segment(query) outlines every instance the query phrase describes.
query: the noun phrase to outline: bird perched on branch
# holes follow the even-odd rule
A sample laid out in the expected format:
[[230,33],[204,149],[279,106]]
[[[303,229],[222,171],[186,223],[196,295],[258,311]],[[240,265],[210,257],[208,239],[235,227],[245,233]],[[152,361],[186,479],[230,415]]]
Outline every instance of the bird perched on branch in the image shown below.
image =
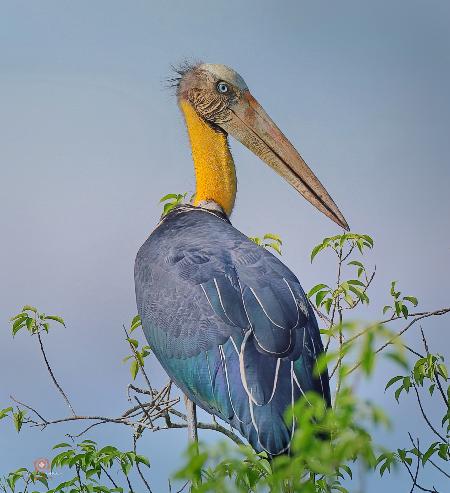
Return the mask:
[[292,145],[253,97],[241,76],[225,65],[198,64],[181,68],[175,81],[178,103],[185,119],[191,145],[196,178],[196,191],[192,204],[179,205],[165,215],[138,252],[135,267],[135,280],[137,304],[145,335],[154,353],[169,376],[193,403],[230,424],[246,438],[256,451],[265,451],[272,456],[288,452],[296,421],[286,422],[284,412],[307,391],[316,391],[330,404],[329,380],[326,372],[316,377],[313,372],[314,365],[323,348],[317,323],[311,306],[297,278],[280,260],[233,227],[229,219],[234,206],[237,186],[234,162],[228,144],[228,135],[233,136],[270,166],[318,209],[340,226],[348,230],[347,222],[325,189]]

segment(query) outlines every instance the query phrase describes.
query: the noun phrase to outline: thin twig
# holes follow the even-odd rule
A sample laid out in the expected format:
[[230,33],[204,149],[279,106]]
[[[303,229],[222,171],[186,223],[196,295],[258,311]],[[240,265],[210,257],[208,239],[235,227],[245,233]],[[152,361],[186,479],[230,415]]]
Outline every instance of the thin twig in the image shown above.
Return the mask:
[[101,469],[105,474],[114,486],[116,488],[118,488],[118,486],[108,472],[100,463],[100,467]]
[[147,418],[151,426],[153,426],[153,421],[150,415],[142,404],[139,399],[135,396],[135,400],[137,401],[143,412]]
[[[415,486],[421,490],[422,491],[429,493],[439,493],[438,490],[436,490],[433,486],[433,490],[428,489],[415,482]],[[414,476],[411,471],[407,463],[403,462],[401,463],[404,465],[408,472],[412,480],[414,481]]]
[[[418,455],[417,457],[417,462],[415,474],[413,479],[413,483],[411,488],[410,493],[414,493],[413,492],[417,483],[418,473],[419,471],[420,459]],[[419,450],[419,439],[417,439],[417,450]]]
[[11,395],[10,396],[11,400],[20,405],[31,411],[37,415],[43,422],[48,423],[42,416],[39,412],[30,406],[16,399]]
[[426,414],[423,408],[419,393],[417,387],[417,386],[414,382],[412,385],[415,391],[420,410],[424,419],[429,427],[435,434],[437,436],[441,439],[443,443],[447,443],[447,440],[435,429],[430,421],[426,415]]
[[182,487],[180,488],[182,489],[177,490],[177,492],[175,493],[182,493],[183,491],[190,482],[189,480],[187,481],[186,481]]
[[44,358],[45,363],[49,373],[56,387],[63,397],[66,403],[70,409],[73,415],[75,416],[76,414],[68,398],[63,390],[57,381],[51,368],[49,363],[44,349],[42,340],[40,332],[38,330],[37,334],[40,346],[41,352]]
[[130,480],[127,473],[124,471],[123,471],[125,478],[126,478],[129,489],[129,491],[130,493],[134,493],[134,491],[131,484]]
[[[39,422],[32,421],[32,427],[38,427],[43,429],[50,425],[58,424],[75,421],[96,421],[76,436],[67,435],[71,438],[75,438],[82,435],[91,428],[100,424],[108,423],[112,423],[135,427],[141,426],[152,431],[157,431],[165,429],[172,429],[187,428],[187,423],[175,423],[171,421],[164,427],[159,427],[130,419],[124,416],[114,417],[110,417],[98,415],[78,415],[50,420],[44,417],[37,411],[33,408],[17,400],[14,401],[26,408],[32,410],[38,416],[41,421]],[[217,423],[209,423],[197,422],[197,428],[202,429],[216,431],[226,436],[239,446],[245,444],[236,434]],[[170,408],[165,408],[157,413],[156,417],[164,417],[164,413],[170,413],[186,422],[186,415],[177,410]],[[147,404],[141,403],[142,408],[146,409]],[[156,419],[152,416],[152,420]]]
[[[448,473],[444,470],[442,468],[429,458],[429,459],[426,461],[430,463],[439,471],[445,476],[450,479],[450,474]],[[411,442],[413,445],[413,446],[417,448],[417,451],[421,458],[423,455],[424,454],[420,451],[419,447],[415,445],[412,437],[410,433],[408,432],[409,437]]]
[[[149,493],[152,493],[152,491],[140,468],[140,466],[139,462],[136,461],[136,467],[139,474]],[[135,434],[133,436],[133,449],[135,454],[137,455],[137,438]]]
[[[445,393],[442,387],[440,379],[440,374],[435,371],[436,382],[438,386],[441,395],[447,407],[449,407],[449,402]],[[429,348],[422,326],[420,326],[420,327],[422,338],[427,355],[431,354],[430,353]]]

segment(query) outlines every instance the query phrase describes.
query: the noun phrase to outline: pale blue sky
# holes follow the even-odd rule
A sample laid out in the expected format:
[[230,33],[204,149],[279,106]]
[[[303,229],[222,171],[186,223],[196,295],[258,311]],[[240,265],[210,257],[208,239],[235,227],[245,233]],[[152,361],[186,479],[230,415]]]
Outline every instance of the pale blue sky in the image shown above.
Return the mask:
[[[49,357],[79,412],[119,413],[126,405],[125,388],[129,376],[120,359],[125,355],[121,326],[135,314],[133,263],[137,251],[160,215],[159,197],[168,192],[193,191],[194,181],[186,134],[173,95],[163,87],[171,65],[189,57],[230,65],[241,73],[255,96],[292,141],[332,194],[354,231],[372,234],[377,245],[368,261],[379,268],[373,295],[378,302],[366,315],[375,319],[387,298],[388,281],[398,279],[407,292],[420,298],[423,309],[449,306],[448,279],[450,275],[449,189],[450,179],[450,4],[446,1],[309,1],[188,2],[112,1],[0,1],[0,208],[1,329],[0,334],[0,407],[6,407],[10,393],[35,404],[48,416],[63,416],[65,409],[46,375],[34,340],[22,335],[11,341],[7,319],[26,302],[65,317],[69,328],[56,330],[46,341]],[[285,243],[283,259],[299,277],[306,290],[316,282],[332,280],[332,262],[309,263],[309,251],[323,237],[339,231],[247,150],[231,141],[237,166],[239,189],[233,224],[250,236],[270,231],[281,235]],[[42,432],[24,430],[18,438],[2,421],[0,425],[0,473],[31,463],[36,457],[51,455],[50,448],[68,429],[61,427]],[[153,461],[150,480],[156,491],[165,491],[165,478],[176,466],[178,451],[184,446],[185,434],[172,431],[146,436],[140,447]],[[423,424],[407,404],[399,407],[384,392],[386,369],[381,369],[371,385],[363,390],[393,414],[399,427],[394,435],[407,444],[406,429],[422,430]],[[448,320],[424,323],[434,349],[449,354]],[[107,426],[91,436],[129,448],[128,434]],[[381,482],[386,492],[407,490],[405,475]],[[164,375],[156,364],[150,365],[154,380],[162,381]],[[378,491],[380,482],[372,478],[366,491]],[[409,339],[414,345],[418,334],[412,333]]]

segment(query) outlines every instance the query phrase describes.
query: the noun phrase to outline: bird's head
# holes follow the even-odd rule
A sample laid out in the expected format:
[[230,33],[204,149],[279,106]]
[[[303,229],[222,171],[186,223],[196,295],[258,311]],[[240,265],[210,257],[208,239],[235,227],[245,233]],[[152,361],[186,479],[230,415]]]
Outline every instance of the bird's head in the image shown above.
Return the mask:
[[289,182],[298,192],[318,209],[340,226],[348,230],[348,225],[344,217],[326,190],[297,151],[251,94],[243,78],[231,68],[221,65],[203,63],[184,67],[178,71],[179,77],[175,79],[179,105],[189,104],[202,119],[217,130],[233,136]]

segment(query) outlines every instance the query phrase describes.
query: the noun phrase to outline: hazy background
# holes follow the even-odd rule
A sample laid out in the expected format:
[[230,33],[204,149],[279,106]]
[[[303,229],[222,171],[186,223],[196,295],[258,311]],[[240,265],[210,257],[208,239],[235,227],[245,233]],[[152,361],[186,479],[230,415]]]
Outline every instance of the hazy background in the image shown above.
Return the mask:
[[[0,280],[0,408],[8,405],[10,394],[35,405],[48,417],[61,417],[68,413],[45,372],[35,339],[23,333],[12,340],[7,320],[26,302],[65,318],[68,328],[57,328],[45,340],[50,360],[78,412],[115,415],[127,407],[125,388],[130,376],[121,359],[126,353],[121,326],[136,313],[132,270],[135,254],[160,217],[159,198],[166,193],[193,191],[194,179],[186,133],[173,95],[163,87],[171,65],[189,57],[230,65],[242,74],[255,96],[303,154],[341,208],[354,231],[372,234],[377,246],[367,262],[379,266],[372,297],[378,301],[366,316],[377,318],[388,297],[389,282],[397,278],[407,294],[417,295],[424,310],[449,305],[450,209],[450,3],[446,1],[287,1],[156,2],[144,1],[0,1]],[[338,228],[308,204],[246,149],[232,141],[240,186],[233,224],[250,236],[275,231],[284,238],[284,261],[297,273],[306,290],[319,281],[331,281],[335,267],[325,258],[309,264],[309,252],[324,236],[339,233]],[[51,447],[72,427],[54,427],[42,432],[24,429],[18,438],[8,421],[0,422],[0,474],[31,463],[38,457],[52,456]],[[167,491],[167,477],[177,466],[186,433],[172,430],[145,436],[139,450],[151,458],[150,482],[155,492]],[[372,383],[361,390],[394,415],[397,429],[377,436],[388,445],[408,444],[406,430],[420,434],[425,424],[411,409],[412,400],[398,407],[390,394],[384,395],[387,369],[380,368]],[[423,322],[433,350],[450,354],[449,319]],[[101,427],[89,437],[130,449],[129,431],[113,425]],[[370,477],[365,491],[410,491],[404,472],[384,481]],[[154,382],[166,379],[156,363],[149,365]],[[420,347],[417,331],[410,332],[410,344]]]

